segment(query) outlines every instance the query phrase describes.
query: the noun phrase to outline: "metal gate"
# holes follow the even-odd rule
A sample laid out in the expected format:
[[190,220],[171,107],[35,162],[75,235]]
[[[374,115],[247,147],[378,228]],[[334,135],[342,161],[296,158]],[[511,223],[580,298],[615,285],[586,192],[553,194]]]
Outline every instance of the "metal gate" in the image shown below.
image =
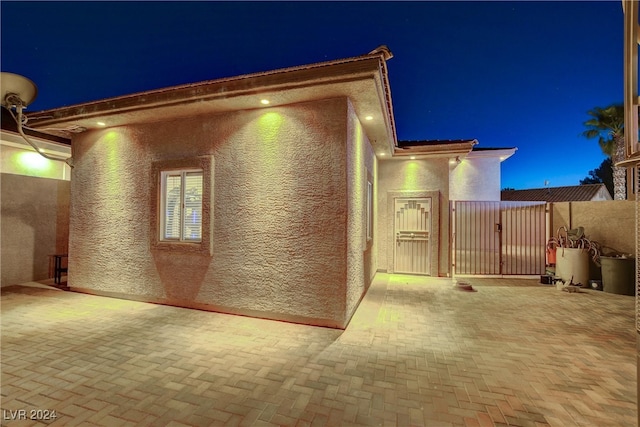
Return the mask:
[[394,272],[414,274],[430,274],[430,249],[429,245],[431,222],[430,212],[431,208],[431,199],[427,198],[415,199],[403,199],[395,199],[395,223],[396,243],[394,253]]
[[545,202],[504,202],[454,201],[452,210],[453,252],[453,272],[458,275],[534,275],[545,274],[546,227]]

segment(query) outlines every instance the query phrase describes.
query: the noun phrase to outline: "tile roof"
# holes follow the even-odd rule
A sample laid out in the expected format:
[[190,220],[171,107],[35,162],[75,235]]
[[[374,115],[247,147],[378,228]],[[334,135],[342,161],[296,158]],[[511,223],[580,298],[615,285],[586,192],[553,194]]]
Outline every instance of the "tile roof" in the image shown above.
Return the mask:
[[611,200],[611,198],[604,184],[589,184],[585,185],[556,187],[550,187],[521,190],[505,190],[501,191],[501,201],[539,201],[554,202],[577,201],[589,201],[598,196],[600,192],[604,190]]

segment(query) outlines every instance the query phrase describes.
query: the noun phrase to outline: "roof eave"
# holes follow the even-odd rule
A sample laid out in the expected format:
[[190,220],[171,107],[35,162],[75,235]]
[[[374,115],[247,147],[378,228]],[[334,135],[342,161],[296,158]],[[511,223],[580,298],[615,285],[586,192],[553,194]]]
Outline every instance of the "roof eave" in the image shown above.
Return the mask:
[[395,148],[393,155],[395,157],[400,157],[414,156],[422,158],[440,158],[460,156],[465,156],[469,154],[473,148],[478,142],[476,139],[463,142],[423,145],[405,146],[402,148]]
[[471,151],[468,156],[470,158],[499,158],[501,162],[506,160],[515,154],[517,147],[512,148],[496,149],[476,151],[476,150]]
[[[95,121],[110,117],[115,119],[107,125],[125,125],[136,121],[153,121],[154,115],[148,111],[163,108],[175,110],[187,106],[196,113],[204,111],[202,105],[216,103],[216,108],[210,107],[206,113],[253,109],[266,107],[241,101],[250,97],[258,97],[266,94],[277,99],[269,107],[329,98],[337,96],[345,96],[355,100],[356,110],[376,151],[391,154],[397,142],[394,118],[384,52],[375,51],[367,55],[275,70],[170,87],[36,112],[29,114],[29,124],[35,128],[56,128],[70,130],[71,125],[81,131],[96,126]],[[378,112],[379,123],[364,123],[364,107],[358,109],[358,98]],[[368,96],[353,88],[358,84],[370,85],[372,81],[374,86],[369,86],[375,93]],[[335,88],[333,96],[331,91],[317,91],[322,86]],[[289,101],[284,94],[296,92]],[[315,93],[328,94],[324,97],[311,96]]]
[[[32,129],[29,126],[23,125],[23,131],[28,137],[35,138],[41,141],[54,144],[70,146],[71,142],[69,138],[64,136],[47,134],[48,133]],[[1,127],[3,132],[5,132],[9,135],[17,135],[20,139],[22,138],[19,134],[17,122],[13,113],[3,106],[2,111]]]

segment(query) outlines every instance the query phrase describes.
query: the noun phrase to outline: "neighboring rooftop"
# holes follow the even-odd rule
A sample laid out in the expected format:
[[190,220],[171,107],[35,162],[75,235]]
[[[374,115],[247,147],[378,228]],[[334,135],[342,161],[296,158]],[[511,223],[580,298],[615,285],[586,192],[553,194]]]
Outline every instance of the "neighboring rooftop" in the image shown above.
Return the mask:
[[612,200],[611,196],[604,184],[587,184],[587,185],[552,187],[518,190],[505,190],[501,191],[501,201],[538,201],[555,202],[578,201],[591,201]]

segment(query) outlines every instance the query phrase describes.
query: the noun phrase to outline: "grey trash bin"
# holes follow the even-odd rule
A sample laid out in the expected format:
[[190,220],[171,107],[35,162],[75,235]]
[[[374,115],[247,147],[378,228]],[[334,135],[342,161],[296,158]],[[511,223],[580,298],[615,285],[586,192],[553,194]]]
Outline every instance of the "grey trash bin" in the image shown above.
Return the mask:
[[610,257],[602,256],[601,258],[603,291],[605,292],[623,295],[635,295],[635,258]]

